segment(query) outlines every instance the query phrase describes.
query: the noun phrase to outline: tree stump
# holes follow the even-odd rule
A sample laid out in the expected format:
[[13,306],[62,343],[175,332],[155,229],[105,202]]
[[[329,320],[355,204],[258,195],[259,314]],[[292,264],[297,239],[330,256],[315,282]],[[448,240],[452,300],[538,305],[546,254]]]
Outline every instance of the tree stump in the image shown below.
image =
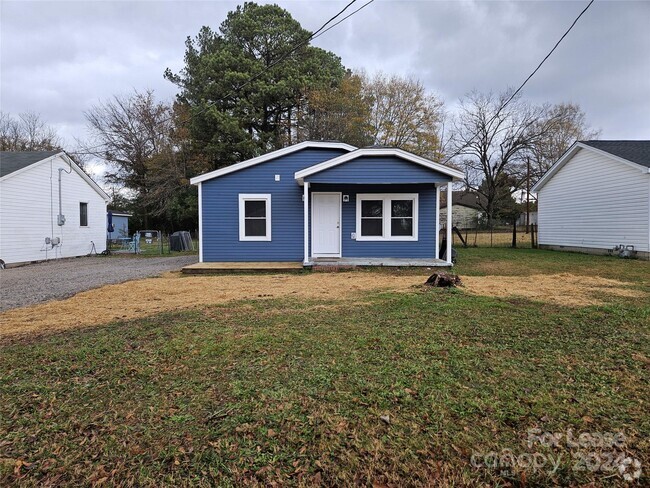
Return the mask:
[[440,272],[432,274],[425,283],[425,285],[435,287],[456,287],[462,284],[460,277],[457,275],[445,272]]

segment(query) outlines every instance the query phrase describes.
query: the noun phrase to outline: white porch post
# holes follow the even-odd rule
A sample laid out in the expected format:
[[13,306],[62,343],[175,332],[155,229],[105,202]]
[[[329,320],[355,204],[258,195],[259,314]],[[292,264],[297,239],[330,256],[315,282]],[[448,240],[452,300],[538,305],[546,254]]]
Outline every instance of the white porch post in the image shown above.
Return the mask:
[[198,208],[199,226],[198,230],[199,234],[199,262],[203,262],[203,251],[204,247],[203,234],[202,207],[202,183],[198,183]]
[[309,263],[309,183],[304,181],[304,191],[303,195],[304,203],[303,201],[304,211],[304,257],[303,264],[306,265]]
[[452,182],[447,183],[447,221],[446,236],[447,240],[446,253],[446,261],[451,264],[452,262]]
[[440,188],[436,183],[436,205],[435,220],[436,218],[435,227],[435,251],[434,256],[436,260],[440,258],[440,245],[439,241],[440,229]]

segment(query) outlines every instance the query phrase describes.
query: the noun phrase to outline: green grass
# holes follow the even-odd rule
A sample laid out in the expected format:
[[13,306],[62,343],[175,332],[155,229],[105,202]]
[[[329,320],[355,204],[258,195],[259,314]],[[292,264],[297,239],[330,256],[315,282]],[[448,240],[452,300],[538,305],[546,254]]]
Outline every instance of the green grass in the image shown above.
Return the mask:
[[[624,479],[612,472],[575,471],[577,449],[526,447],[528,428],[550,432],[625,432],[625,453],[642,461],[645,473],[650,467],[650,420],[648,404],[650,361],[650,306],[645,299],[614,299],[602,306],[568,308],[523,300],[469,296],[461,290],[414,290],[410,293],[372,293],[359,302],[276,300],[243,301],[199,311],[165,315],[0,346],[0,484],[43,485],[125,485],[150,486],[273,484],[306,485],[477,485],[622,484]],[[532,250],[462,249],[457,271],[462,274],[538,274],[570,271],[622,279],[648,291],[649,263]],[[475,467],[470,462],[473,453],[502,452],[506,447],[517,453],[536,452],[562,458],[558,471]],[[585,451],[605,456],[612,449],[590,448]]]

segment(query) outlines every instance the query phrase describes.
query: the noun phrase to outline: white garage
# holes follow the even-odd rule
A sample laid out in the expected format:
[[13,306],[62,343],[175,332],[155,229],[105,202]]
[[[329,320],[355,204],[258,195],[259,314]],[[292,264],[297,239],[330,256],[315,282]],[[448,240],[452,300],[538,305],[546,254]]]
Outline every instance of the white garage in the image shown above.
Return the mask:
[[612,140],[576,142],[531,189],[538,194],[539,247],[598,253],[605,253],[617,246],[632,246],[640,258],[650,258],[650,141]]
[[6,265],[66,257],[88,255],[93,249],[99,253],[106,249],[106,208],[110,197],[62,151],[47,152],[0,152],[0,258]]

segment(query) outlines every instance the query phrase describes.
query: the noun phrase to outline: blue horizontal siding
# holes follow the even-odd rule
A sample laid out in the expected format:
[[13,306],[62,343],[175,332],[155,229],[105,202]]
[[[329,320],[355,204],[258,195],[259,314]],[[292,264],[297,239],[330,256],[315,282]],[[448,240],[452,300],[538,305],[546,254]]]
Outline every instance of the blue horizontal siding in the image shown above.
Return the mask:
[[444,183],[452,179],[448,176],[415,163],[393,156],[364,156],[341,164],[308,177],[304,180],[313,183],[329,183],[384,184],[413,183]]
[[[437,220],[435,216],[436,206],[436,191],[435,186],[426,184],[368,185],[314,184],[310,189],[314,191],[337,191],[349,196],[349,202],[342,202],[342,257],[384,257],[407,258],[435,258],[435,233]],[[356,225],[356,199],[357,193],[418,193],[418,241],[356,241],[351,238],[352,232],[357,232]]]
[[[232,261],[303,261],[303,188],[295,182],[294,173],[305,168],[347,153],[341,149],[322,149],[309,148],[207,181],[202,183],[202,220],[203,260],[207,262]],[[239,241],[239,193],[268,193],[272,195],[272,241]],[[275,174],[280,174],[280,182],[275,182]]]

